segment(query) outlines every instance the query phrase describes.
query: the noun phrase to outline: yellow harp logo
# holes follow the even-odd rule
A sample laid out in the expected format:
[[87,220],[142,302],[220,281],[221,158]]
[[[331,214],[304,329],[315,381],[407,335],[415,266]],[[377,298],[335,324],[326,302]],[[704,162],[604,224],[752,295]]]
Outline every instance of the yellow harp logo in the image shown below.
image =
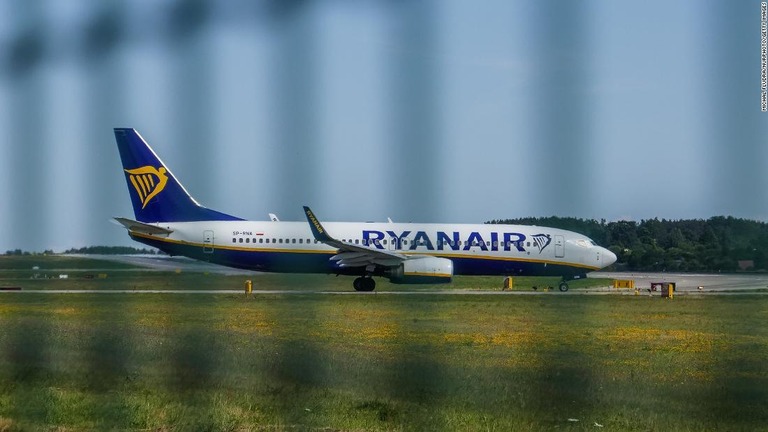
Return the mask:
[[160,193],[165,187],[168,180],[165,167],[156,168],[151,166],[142,167],[130,170],[124,170],[129,176],[130,182],[134,187],[142,203],[142,209],[148,204],[150,200]]

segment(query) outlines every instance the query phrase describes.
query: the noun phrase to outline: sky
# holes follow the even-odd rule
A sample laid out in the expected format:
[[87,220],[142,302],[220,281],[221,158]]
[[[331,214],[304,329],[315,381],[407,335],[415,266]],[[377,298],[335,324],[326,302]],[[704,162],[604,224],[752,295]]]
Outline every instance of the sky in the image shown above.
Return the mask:
[[0,250],[57,251],[91,245],[132,245],[124,229],[109,222],[111,217],[134,215],[112,132],[113,127],[136,127],[196,200],[205,206],[248,219],[265,220],[274,212],[283,220],[303,220],[302,205],[310,205],[322,220],[480,223],[494,219],[552,215],[612,220],[707,218],[722,215],[768,221],[767,155],[768,113],[760,111],[760,1],[582,1],[450,0],[418,1],[156,0],[114,1],[0,0]]

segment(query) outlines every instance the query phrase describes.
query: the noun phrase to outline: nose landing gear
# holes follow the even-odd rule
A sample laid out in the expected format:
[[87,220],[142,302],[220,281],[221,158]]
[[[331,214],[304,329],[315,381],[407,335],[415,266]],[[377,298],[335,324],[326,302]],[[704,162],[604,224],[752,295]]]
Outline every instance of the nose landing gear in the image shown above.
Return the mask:
[[578,274],[570,276],[565,276],[559,285],[559,289],[561,292],[565,292],[569,290],[569,287],[568,282],[573,280],[577,280],[586,278],[588,276],[584,273],[580,274]]

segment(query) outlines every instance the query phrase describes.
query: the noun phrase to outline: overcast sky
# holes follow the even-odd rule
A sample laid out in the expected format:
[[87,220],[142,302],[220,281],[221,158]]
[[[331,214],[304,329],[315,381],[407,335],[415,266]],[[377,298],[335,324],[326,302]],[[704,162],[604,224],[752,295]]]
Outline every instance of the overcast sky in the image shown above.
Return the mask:
[[111,128],[136,127],[194,197],[205,206],[249,219],[266,220],[270,211],[287,220],[302,220],[301,205],[310,205],[326,221],[381,220],[478,223],[492,219],[552,215],[615,220],[706,218],[719,214],[768,221],[767,114],[760,111],[760,1],[446,1],[162,1],[0,1],[0,249],[63,250],[71,247],[132,244],[122,228],[109,223],[111,216],[134,216]]

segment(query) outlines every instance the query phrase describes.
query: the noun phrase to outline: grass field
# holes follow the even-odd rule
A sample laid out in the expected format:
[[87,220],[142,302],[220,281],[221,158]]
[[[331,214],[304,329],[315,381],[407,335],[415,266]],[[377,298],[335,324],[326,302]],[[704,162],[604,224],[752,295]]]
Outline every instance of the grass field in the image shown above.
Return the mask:
[[[641,296],[362,296],[188,294],[7,294],[0,294],[0,431],[33,430],[579,430],[768,430],[768,297],[756,295],[721,297],[682,297],[671,300]],[[99,281],[105,284],[160,284],[175,289],[234,284],[241,288],[243,277],[126,272]],[[319,276],[316,284],[335,284],[337,290],[348,290],[349,279]]]

